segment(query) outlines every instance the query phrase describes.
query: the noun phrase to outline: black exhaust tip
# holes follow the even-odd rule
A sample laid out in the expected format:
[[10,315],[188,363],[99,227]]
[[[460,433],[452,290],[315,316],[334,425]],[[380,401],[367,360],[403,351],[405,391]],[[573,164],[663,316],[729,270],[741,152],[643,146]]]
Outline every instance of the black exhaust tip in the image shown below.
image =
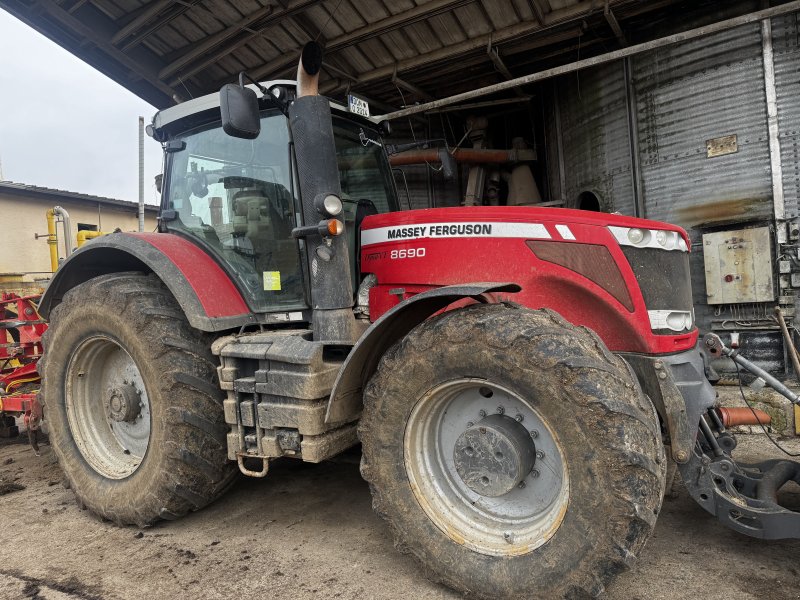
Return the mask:
[[317,74],[321,69],[323,56],[323,50],[321,45],[314,41],[310,41],[303,48],[301,56],[301,64],[306,73],[313,76]]

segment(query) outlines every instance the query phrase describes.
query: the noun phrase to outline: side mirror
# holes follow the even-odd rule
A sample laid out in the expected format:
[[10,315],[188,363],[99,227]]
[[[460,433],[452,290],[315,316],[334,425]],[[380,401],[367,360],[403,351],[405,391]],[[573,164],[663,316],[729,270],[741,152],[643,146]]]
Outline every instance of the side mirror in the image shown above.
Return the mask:
[[241,85],[227,84],[220,89],[220,107],[222,127],[226,134],[234,137],[246,139],[256,139],[260,132],[260,119],[257,94],[252,90]]

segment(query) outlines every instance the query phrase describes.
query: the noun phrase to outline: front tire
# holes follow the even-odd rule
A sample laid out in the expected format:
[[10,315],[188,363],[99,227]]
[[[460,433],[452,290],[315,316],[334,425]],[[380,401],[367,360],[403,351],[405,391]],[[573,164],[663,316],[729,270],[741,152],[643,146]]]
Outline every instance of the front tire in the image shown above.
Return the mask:
[[127,272],[96,277],[70,290],[52,312],[50,325],[43,338],[45,351],[39,367],[43,378],[42,394],[53,448],[66,478],[79,503],[99,515],[120,524],[150,525],[160,519],[173,519],[206,505],[226,490],[236,472],[227,460],[222,393],[216,384],[217,372],[210,350],[211,337],[190,327],[174,298],[156,277]]
[[363,446],[362,475],[370,482],[375,510],[391,525],[398,547],[414,555],[436,580],[473,597],[577,598],[599,596],[610,579],[633,561],[652,531],[662,501],[665,478],[665,457],[656,413],[623,360],[610,353],[595,334],[569,324],[551,311],[533,311],[506,305],[477,305],[439,315],[417,327],[387,352],[366,388],[360,433]]

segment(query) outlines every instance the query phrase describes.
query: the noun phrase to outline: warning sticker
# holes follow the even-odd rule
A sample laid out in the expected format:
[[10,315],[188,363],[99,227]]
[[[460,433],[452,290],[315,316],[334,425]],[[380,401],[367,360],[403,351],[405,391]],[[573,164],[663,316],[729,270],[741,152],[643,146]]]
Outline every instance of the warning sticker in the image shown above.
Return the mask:
[[266,291],[281,291],[281,280],[279,271],[263,271],[263,289]]

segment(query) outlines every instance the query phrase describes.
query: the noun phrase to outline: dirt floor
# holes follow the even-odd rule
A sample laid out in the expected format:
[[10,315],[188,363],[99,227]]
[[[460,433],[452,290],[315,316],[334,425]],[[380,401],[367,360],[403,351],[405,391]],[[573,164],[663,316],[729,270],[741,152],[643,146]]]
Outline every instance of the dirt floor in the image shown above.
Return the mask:
[[[355,460],[313,466],[289,461],[275,464],[266,480],[242,480],[225,497],[213,505],[176,522],[165,523],[144,531],[103,522],[77,507],[71,492],[61,485],[61,476],[47,445],[38,459],[22,439],[0,443],[0,598],[71,599],[251,598],[432,599],[458,598],[456,594],[423,579],[414,561],[395,552],[386,527],[372,512],[369,489],[360,477]],[[667,499],[655,532],[634,569],[622,575],[609,589],[607,598],[623,600],[680,599],[756,599],[786,600],[800,598],[800,541],[761,542],[724,529],[694,503],[678,483],[678,498]],[[777,455],[764,436],[740,436],[739,457],[758,458]],[[800,440],[793,440],[790,447],[800,452]]]

